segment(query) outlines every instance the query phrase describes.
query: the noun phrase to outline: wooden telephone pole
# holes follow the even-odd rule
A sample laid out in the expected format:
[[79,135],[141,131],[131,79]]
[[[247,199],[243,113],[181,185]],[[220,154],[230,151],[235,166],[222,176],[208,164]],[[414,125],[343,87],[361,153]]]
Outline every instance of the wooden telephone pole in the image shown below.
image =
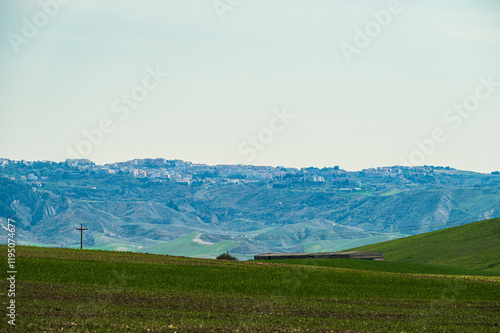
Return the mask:
[[80,230],[81,232],[81,247],[80,247],[82,250],[83,246],[83,232],[84,230],[88,230],[88,228],[83,228],[83,223],[81,223],[81,228],[76,228],[76,230]]

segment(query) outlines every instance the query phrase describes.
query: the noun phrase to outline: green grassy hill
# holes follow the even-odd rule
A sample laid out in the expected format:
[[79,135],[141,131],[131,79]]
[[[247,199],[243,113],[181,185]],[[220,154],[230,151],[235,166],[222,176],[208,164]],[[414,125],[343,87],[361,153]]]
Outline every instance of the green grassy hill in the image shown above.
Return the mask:
[[[325,267],[314,267],[256,262],[239,262],[135,253],[17,246],[16,251],[16,289],[17,321],[15,327],[10,327],[4,319],[0,324],[0,332],[38,332],[42,331],[101,332],[232,332],[303,331],[314,332],[338,331],[347,332],[432,332],[473,332],[494,330],[500,321],[500,277],[461,277],[390,273]],[[6,299],[7,281],[4,277],[0,286]],[[0,246],[0,251],[6,264],[7,246]]]
[[500,272],[500,218],[487,220],[413,236],[355,248],[354,250],[379,251],[384,252],[384,259],[388,261],[394,261],[427,264],[440,265]]

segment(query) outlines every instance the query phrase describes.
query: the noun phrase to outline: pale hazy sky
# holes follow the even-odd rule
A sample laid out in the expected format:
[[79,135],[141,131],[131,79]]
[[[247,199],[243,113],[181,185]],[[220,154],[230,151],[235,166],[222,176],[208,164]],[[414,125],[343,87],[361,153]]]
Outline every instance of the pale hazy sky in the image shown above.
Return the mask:
[[[159,157],[211,164],[232,163],[296,166],[339,166],[349,170],[403,164],[449,165],[456,168],[485,172],[500,170],[500,1],[484,0],[454,1],[395,1],[275,0],[45,0],[1,0],[0,8],[0,158],[64,161],[71,150],[100,164],[137,158]],[[360,37],[359,32],[367,29],[370,35]],[[159,71],[155,79],[149,72]]]

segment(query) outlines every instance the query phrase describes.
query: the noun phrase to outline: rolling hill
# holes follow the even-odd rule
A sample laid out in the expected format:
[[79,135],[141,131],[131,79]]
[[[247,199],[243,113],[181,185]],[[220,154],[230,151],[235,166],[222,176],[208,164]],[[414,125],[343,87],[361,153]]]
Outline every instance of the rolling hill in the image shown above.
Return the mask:
[[384,253],[385,260],[425,264],[441,265],[500,272],[500,218],[496,218],[472,223],[422,234],[359,247],[352,250],[380,251]]
[[232,240],[228,240],[215,243],[207,242],[200,240],[201,233],[192,233],[168,242],[141,249],[139,252],[143,252],[159,254],[182,256],[192,257],[207,256],[215,257],[220,254],[240,246],[240,242]]
[[[500,304],[498,300],[499,277],[461,277],[367,271],[352,269],[204,259],[135,253],[17,246],[16,251],[16,326],[10,326],[5,319],[0,325],[0,332],[37,332],[44,331],[97,332],[264,332],[272,331],[345,332],[486,332],[498,329]],[[7,246],[0,246],[6,263]],[[3,279],[3,289],[8,291],[7,280]]]

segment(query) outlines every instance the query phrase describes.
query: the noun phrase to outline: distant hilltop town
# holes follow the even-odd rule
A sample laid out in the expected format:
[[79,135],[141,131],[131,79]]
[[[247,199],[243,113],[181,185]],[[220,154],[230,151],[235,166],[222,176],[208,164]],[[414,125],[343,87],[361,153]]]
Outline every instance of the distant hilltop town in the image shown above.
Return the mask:
[[[72,174],[88,173],[93,175],[106,174],[127,174],[134,177],[147,178],[158,181],[167,181],[190,185],[209,183],[220,183],[224,184],[269,181],[273,181],[276,187],[280,187],[280,181],[284,182],[288,181],[312,183],[322,183],[327,182],[336,184],[348,191],[359,190],[363,183],[376,184],[378,179],[384,183],[391,183],[395,185],[422,184],[445,185],[451,182],[456,185],[457,179],[464,178],[460,182],[467,186],[480,185],[490,177],[500,175],[498,171],[487,174],[475,173],[458,170],[450,167],[432,166],[396,166],[371,168],[358,171],[346,171],[337,166],[325,168],[318,168],[314,167],[300,168],[242,165],[215,165],[197,164],[180,160],[169,160],[161,158],[153,159],[135,159],[130,161],[99,165],[87,159],[68,159],[64,162],[40,161],[17,161],[0,158],[0,176],[7,178],[30,183],[35,187],[42,186],[43,182],[53,177],[68,177]],[[469,180],[463,181],[467,175]]]

